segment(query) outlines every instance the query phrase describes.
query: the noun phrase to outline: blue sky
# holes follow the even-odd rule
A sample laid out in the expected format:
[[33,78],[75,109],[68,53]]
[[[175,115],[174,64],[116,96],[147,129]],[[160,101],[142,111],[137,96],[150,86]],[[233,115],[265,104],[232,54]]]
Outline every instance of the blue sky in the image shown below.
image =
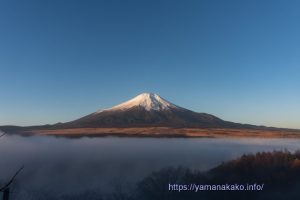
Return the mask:
[[281,127],[300,128],[300,1],[252,0],[227,1],[219,0],[196,1],[114,0],[92,1],[60,0],[44,1],[36,0],[20,1],[0,1],[0,125],[14,124],[19,125],[27,125],[63,122],[75,119],[98,109],[110,107],[143,92],[154,92],[176,104],[200,112],[207,112],[227,120],[238,122]]

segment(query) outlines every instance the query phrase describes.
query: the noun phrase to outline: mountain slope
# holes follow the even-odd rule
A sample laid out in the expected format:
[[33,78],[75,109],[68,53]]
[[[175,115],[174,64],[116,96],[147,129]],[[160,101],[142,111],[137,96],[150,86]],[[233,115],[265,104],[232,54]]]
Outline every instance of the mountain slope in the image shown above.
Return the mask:
[[235,127],[237,124],[231,122],[227,122],[209,114],[203,113],[198,113],[178,106],[164,99],[157,94],[149,93],[143,93],[128,101],[108,109],[101,110],[76,120],[66,123],[57,125],[57,128],[90,128],[113,127],[159,127],[163,126],[168,127],[190,127],[213,128]]
[[24,135],[39,134],[62,135],[67,136],[74,135],[78,136],[93,135],[91,136],[100,135],[141,136],[173,136],[196,137],[218,137],[222,136],[226,137],[230,136],[239,137],[243,136],[266,137],[300,137],[300,130],[285,129],[236,123],[225,121],[215,116],[205,113],[198,113],[178,106],[168,101],[156,94],[150,93],[143,93],[130,100],[108,109],[100,110],[76,120],[64,123],[59,123],[51,125],[25,127],[9,126],[1,126],[0,130],[9,133],[15,133]]

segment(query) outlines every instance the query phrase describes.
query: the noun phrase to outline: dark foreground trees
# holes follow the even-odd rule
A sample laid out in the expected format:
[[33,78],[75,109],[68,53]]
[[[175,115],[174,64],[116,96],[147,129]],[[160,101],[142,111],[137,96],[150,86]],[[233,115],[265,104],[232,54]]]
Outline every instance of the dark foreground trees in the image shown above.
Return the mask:
[[[31,196],[26,198],[19,195],[17,199],[30,200],[36,199],[43,200],[53,199],[64,200],[75,200],[79,199],[98,200],[187,200],[271,200],[288,200],[299,199],[300,195],[300,151],[293,153],[286,151],[276,151],[272,152],[268,152],[246,155],[234,160],[222,164],[206,172],[202,172],[181,167],[175,168],[166,168],[151,174],[138,183],[132,190],[125,187],[118,186],[112,194],[104,194],[99,191],[86,191],[81,193],[67,194],[59,195],[55,193],[47,194],[40,191],[33,192]],[[241,184],[245,185],[250,184],[264,184],[263,190],[254,191],[197,191],[182,191],[170,190],[169,184],[184,184],[188,185],[192,184],[203,185]]]
[[[270,199],[274,200],[285,199],[299,199],[300,195],[300,152],[291,153],[287,151],[273,151],[275,152],[258,153],[254,155],[245,155],[237,159],[222,164],[215,168],[203,173],[182,168],[174,168],[164,169],[158,172],[153,173],[138,184],[136,192],[136,199],[155,200],[167,200],[202,199],[206,200],[216,199],[220,200],[224,199],[237,200],[243,199],[247,200],[258,199]],[[254,191],[197,191],[170,191],[168,187],[169,183],[185,184],[212,185],[237,184],[250,185],[259,184],[263,184],[264,186],[262,190]]]

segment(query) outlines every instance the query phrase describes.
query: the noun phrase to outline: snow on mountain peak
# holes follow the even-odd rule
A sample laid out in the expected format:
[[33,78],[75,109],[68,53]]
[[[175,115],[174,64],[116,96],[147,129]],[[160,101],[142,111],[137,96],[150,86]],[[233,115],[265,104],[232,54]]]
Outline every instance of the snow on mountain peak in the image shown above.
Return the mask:
[[173,104],[162,98],[158,95],[153,93],[143,93],[139,95],[130,100],[115,106],[109,109],[106,109],[98,112],[107,111],[126,110],[131,108],[134,107],[138,107],[136,106],[142,107],[146,110],[148,111],[153,110],[159,111],[162,110],[167,110],[171,108],[179,108],[179,107]]

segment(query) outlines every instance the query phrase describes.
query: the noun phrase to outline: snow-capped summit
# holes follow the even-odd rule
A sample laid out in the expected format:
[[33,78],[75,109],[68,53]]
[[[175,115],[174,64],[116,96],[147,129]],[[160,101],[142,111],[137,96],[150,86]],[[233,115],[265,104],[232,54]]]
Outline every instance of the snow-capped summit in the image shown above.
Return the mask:
[[76,120],[65,123],[58,126],[66,128],[76,128],[121,127],[206,127],[216,127],[233,126],[232,123],[228,123],[212,115],[204,113],[198,113],[175,105],[156,94],[152,93],[143,93],[130,100],[108,109],[101,110],[90,114]]
[[131,99],[130,100],[115,106],[109,109],[101,110],[96,113],[98,113],[104,111],[115,111],[120,110],[122,111],[127,110],[134,107],[141,107],[148,111],[153,110],[158,111],[167,110],[173,108],[179,108],[179,107],[169,102],[158,95],[153,93],[143,93]]

